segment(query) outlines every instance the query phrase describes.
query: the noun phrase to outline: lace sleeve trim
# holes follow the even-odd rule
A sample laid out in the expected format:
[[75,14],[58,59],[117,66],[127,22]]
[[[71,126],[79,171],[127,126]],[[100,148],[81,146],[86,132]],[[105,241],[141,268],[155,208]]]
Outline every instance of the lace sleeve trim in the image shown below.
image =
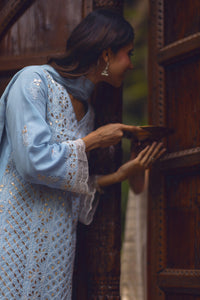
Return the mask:
[[85,150],[85,144],[83,140],[82,139],[78,139],[72,142],[74,144],[76,148],[76,152],[78,164],[78,167],[76,177],[73,186],[72,191],[82,194],[88,194],[89,190],[88,189],[88,184],[89,172],[88,161],[87,156]]
[[97,180],[98,176],[91,176],[89,179],[88,185],[89,189],[89,193],[86,195],[82,195],[80,200],[80,204],[79,221],[84,224],[87,225],[89,225],[92,221],[98,205],[99,201],[99,193],[96,193],[97,189]]
[[83,140],[81,139],[79,139],[75,141],[75,142],[77,150],[78,168],[77,174],[74,186],[79,186],[80,184],[80,191],[78,191],[82,194],[83,193],[88,193],[88,187],[89,169],[87,156],[85,150],[85,144]]

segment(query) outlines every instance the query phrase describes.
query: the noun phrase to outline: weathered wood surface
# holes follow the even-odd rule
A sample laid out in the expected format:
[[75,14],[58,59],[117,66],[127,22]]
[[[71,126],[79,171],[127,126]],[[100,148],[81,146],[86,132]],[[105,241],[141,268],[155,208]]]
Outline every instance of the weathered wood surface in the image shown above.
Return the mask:
[[200,111],[200,98],[199,81],[200,75],[199,40],[200,25],[199,21],[200,9],[200,2],[196,0],[192,2],[187,0],[179,1],[150,0],[149,70],[149,123],[159,125],[164,125],[175,129],[175,133],[166,139],[165,143],[169,152],[151,172],[149,188],[149,199],[148,272],[148,300],[173,300],[186,299],[195,300],[200,298],[200,283],[199,279],[200,259],[199,193],[200,179],[199,171],[200,161],[200,133],[199,129]]

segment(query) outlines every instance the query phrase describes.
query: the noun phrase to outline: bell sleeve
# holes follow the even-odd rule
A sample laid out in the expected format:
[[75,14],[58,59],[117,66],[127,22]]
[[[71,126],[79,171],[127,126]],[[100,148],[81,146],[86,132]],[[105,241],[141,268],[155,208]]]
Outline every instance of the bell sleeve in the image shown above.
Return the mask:
[[[88,171],[88,162],[85,150],[85,146],[82,139],[60,142],[62,143],[51,143],[51,131],[46,119],[46,105],[48,94],[48,83],[44,71],[36,69],[30,67],[20,74],[18,78],[11,88],[7,98],[6,117],[6,129],[13,153],[13,155],[17,170],[25,180],[35,184],[45,185],[52,188],[55,188],[86,195],[91,199],[91,193],[88,183],[89,178]],[[92,194],[96,193],[94,188]]]

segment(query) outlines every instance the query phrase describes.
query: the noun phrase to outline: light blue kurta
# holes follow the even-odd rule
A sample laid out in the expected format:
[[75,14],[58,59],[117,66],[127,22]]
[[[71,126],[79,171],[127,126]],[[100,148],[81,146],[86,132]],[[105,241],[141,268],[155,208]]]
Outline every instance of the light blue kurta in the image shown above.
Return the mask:
[[90,104],[86,114],[80,122],[77,121],[75,113],[67,91],[58,83],[53,80],[48,71],[52,67],[44,65],[28,67],[18,74],[14,81],[10,83],[9,87],[1,100],[0,109],[5,106],[5,125],[0,146],[0,300],[37,299],[71,300],[71,289],[76,237],[76,230],[78,219],[87,225],[91,222],[97,203],[94,199],[95,192],[94,179],[89,177],[88,170],[88,163],[84,143],[81,138],[89,133],[93,128],[93,112]]

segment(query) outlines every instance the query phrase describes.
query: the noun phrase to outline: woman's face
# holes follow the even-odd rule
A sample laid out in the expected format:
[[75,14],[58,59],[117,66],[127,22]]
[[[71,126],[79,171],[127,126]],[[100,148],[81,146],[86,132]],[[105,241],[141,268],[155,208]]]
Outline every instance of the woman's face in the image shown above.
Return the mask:
[[109,67],[108,72],[109,76],[105,80],[109,83],[115,87],[120,87],[125,77],[127,71],[133,69],[133,65],[131,59],[132,54],[133,56],[133,42],[122,48],[115,54],[112,52],[109,56]]

